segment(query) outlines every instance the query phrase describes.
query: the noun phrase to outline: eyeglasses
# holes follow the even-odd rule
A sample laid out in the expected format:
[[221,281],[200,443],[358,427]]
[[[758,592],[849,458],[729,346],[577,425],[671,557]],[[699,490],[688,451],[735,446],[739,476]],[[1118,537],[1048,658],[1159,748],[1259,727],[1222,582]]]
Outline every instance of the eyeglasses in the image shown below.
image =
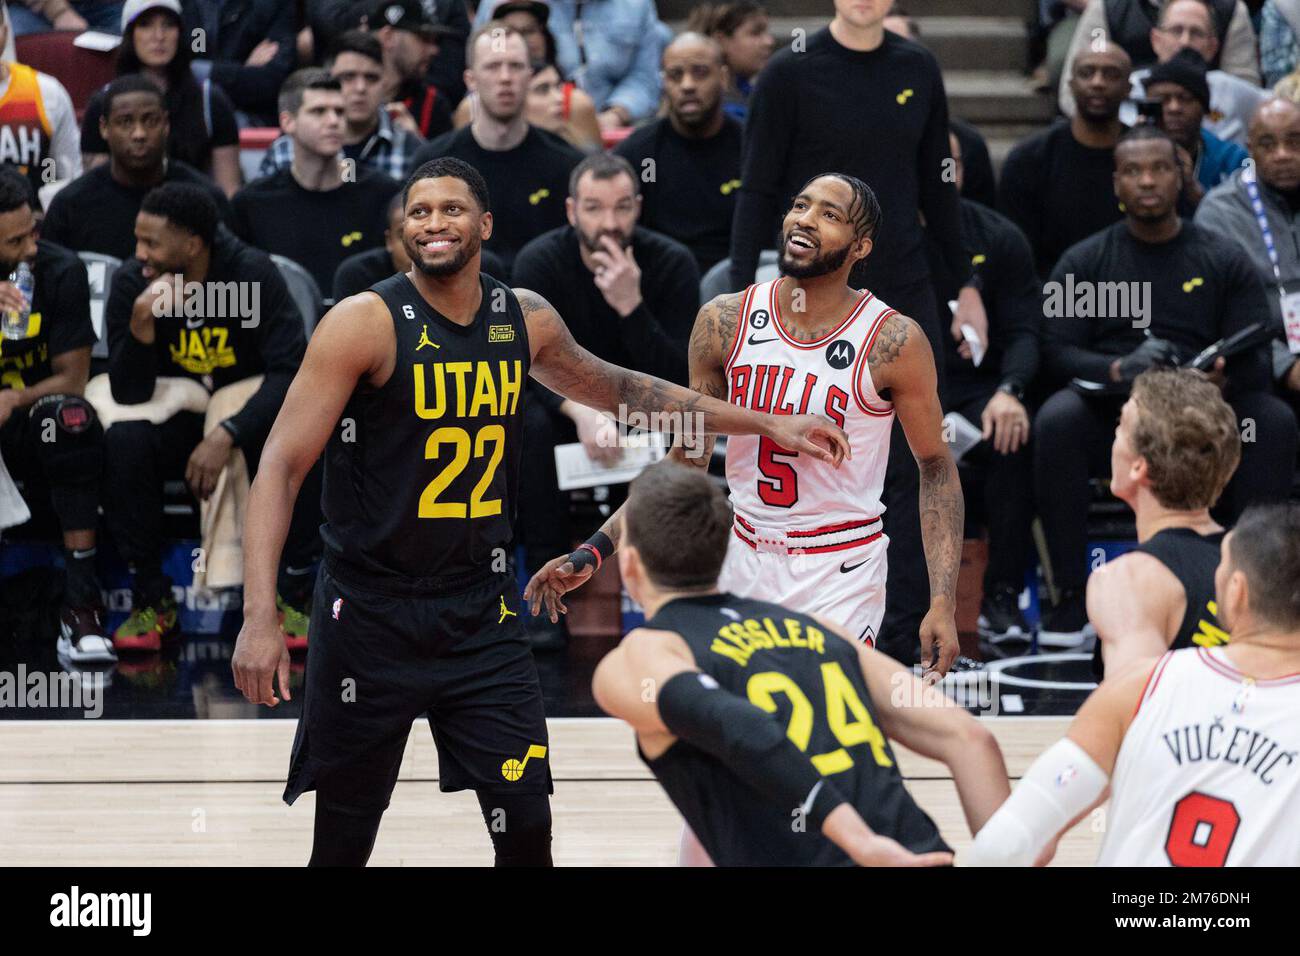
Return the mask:
[[1206,31],[1197,27],[1175,25],[1171,27],[1163,27],[1157,28],[1159,31],[1172,37],[1181,40],[1204,41],[1210,39],[1210,34]]

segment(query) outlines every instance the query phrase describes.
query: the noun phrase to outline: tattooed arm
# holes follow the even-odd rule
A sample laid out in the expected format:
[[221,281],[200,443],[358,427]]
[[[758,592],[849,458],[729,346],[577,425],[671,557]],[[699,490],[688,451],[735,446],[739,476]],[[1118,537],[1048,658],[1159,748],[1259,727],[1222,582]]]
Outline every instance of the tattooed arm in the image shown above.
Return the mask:
[[[867,362],[876,391],[889,389],[892,402],[920,471],[919,507],[923,546],[929,575],[931,604],[920,630],[923,668],[932,680],[942,676],[959,653],[954,614],[963,535],[964,502],[956,466],[942,434],[942,412],[937,393],[937,376],[933,355],[923,332],[913,320],[897,314],[886,320],[873,343]],[[939,656],[937,665],[932,659],[936,644]]]
[[[690,384],[694,391],[713,399],[726,401],[725,363],[735,338],[743,294],[723,294],[705,304],[697,315],[689,343]],[[536,615],[544,600],[552,618],[567,611],[560,596],[584,583],[593,572],[590,564],[576,569],[565,555],[548,562],[530,581],[525,591],[525,598]],[[707,469],[713,452],[714,436],[706,434],[679,434],[667,457],[680,463]],[[609,538],[616,551],[621,541],[623,507],[619,507],[598,530]]]

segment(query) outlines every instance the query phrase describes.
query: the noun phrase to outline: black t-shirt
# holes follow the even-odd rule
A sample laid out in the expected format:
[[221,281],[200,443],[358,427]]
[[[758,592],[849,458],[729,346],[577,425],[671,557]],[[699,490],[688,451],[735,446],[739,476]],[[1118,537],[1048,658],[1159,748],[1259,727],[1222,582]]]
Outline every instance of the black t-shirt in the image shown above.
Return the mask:
[[1122,218],[1113,186],[1114,150],[1085,147],[1073,137],[1068,120],[1060,120],[1049,129],[1039,132],[1013,148],[1004,163],[1000,179],[999,208],[1024,232],[1032,248],[1039,275],[1046,278],[1066,249]]
[[74,253],[42,239],[33,265],[34,289],[28,337],[20,340],[0,338],[0,389],[31,386],[52,375],[52,358],[71,351],[92,346],[96,340],[90,315],[88,278],[85,266]]
[[[136,218],[145,195],[157,185],[140,188],[126,186],[111,177],[111,163],[105,163],[78,177],[56,194],[41,225],[42,237],[79,252],[89,251],[109,255],[124,260],[133,258],[136,246],[134,230]],[[169,159],[162,182],[175,182],[196,185],[206,189],[217,204],[222,218],[228,222],[230,218],[230,205],[224,193],[207,177],[183,162]]]
[[[140,261],[132,259],[116,272],[105,311],[105,323],[110,355],[108,371],[113,398],[122,404],[139,404],[151,399],[158,376],[183,377],[198,381],[210,392],[255,375],[266,376],[258,390],[231,420],[239,445],[249,438],[265,438],[306,349],[303,319],[278,269],[264,252],[250,247],[226,230],[219,230],[212,247],[203,301],[183,288],[181,303],[156,320],[154,345],[142,344],[129,330],[134,302],[148,285]],[[220,286],[235,293],[224,291],[219,299],[212,294]]]
[[[1095,382],[1108,382],[1111,362],[1140,346],[1146,334],[1172,342],[1184,361],[1214,342],[1256,322],[1273,323],[1265,289],[1254,265],[1235,241],[1214,235],[1184,219],[1178,234],[1165,244],[1151,244],[1132,237],[1126,222],[1116,223],[1064,252],[1043,291],[1043,357],[1045,369],[1061,384],[1073,377]],[[1229,358],[1224,369],[1234,392],[1268,389],[1271,383],[1268,343]]]
[[693,257],[685,247],[669,237],[639,227],[634,230],[632,252],[641,270],[642,304],[624,319],[609,306],[594,281],[594,276],[581,261],[577,233],[568,225],[540,236],[521,251],[515,263],[514,284],[542,295],[562,317],[578,344],[606,361],[682,384],[687,384],[687,345],[699,303],[699,275]]
[[314,277],[323,297],[332,292],[336,270],[344,259],[361,251],[382,246],[387,222],[387,208],[391,197],[403,187],[389,176],[357,166],[357,179],[327,191],[311,191],[300,186],[289,167],[250,183],[232,198],[234,231],[247,242],[270,253],[282,255],[304,266]]
[[[481,147],[473,137],[470,126],[438,137],[416,153],[414,167],[441,156],[451,156],[465,161],[478,170],[486,182],[493,214],[493,234],[484,247],[500,256],[507,270],[513,270],[515,257],[529,240],[566,223],[565,206],[570,172],[584,158],[578,151],[532,127],[518,147],[503,151],[490,151]],[[505,276],[498,276],[505,281],[513,281]]]
[[[695,256],[701,273],[728,256],[732,223],[739,184],[742,130],[739,123],[727,116],[719,133],[707,139],[688,139],[677,132],[666,117],[635,130],[614,151],[628,160],[641,178],[643,203],[639,224],[670,236],[687,246]],[[648,176],[648,160],[653,160],[653,176]]]
[[[168,154],[171,158],[185,162],[206,173],[210,173],[212,150],[218,147],[239,146],[239,133],[233,105],[218,85],[208,82],[201,85],[195,80],[180,88],[167,91],[165,99],[170,121],[170,133],[168,141]],[[99,129],[99,120],[102,114],[105,87],[93,95],[87,103],[81,129],[81,152],[88,154],[108,154],[108,146]]]

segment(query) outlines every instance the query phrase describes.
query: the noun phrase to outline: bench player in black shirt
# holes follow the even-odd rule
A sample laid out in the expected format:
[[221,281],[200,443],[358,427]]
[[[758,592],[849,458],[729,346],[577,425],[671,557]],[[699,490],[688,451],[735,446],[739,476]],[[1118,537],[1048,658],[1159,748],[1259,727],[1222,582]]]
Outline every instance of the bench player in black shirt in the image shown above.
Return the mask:
[[522,626],[510,559],[520,475],[525,374],[570,399],[626,417],[630,412],[697,415],[700,432],[765,434],[778,444],[837,464],[848,450],[843,432],[818,417],[761,415],[601,361],[576,345],[558,315],[534,292],[514,290],[479,272],[480,247],[494,227],[485,183],[473,167],[452,157],[420,166],[406,186],[404,240],[413,268],[337,305],[319,324],[270,437],[250,497],[245,533],[245,619],[232,662],[237,685],[251,701],[276,706],[273,678],[288,699],[288,655],[274,616],[274,571],[299,484],[324,449],[325,559],[315,595],[305,696],[284,799],[317,789],[313,864],[365,863],[391,793],[413,719],[427,715],[437,738],[441,790],[477,790],[500,864],[550,864],[549,754],[541,691]]
[[1236,415],[1213,383],[1196,370],[1153,369],[1136,377],[1131,396],[1122,409],[1111,452],[1112,468],[1111,491],[1135,511],[1139,544],[1137,549],[1101,566],[1089,577],[1086,596],[1088,617],[1099,635],[1093,662],[1096,675],[1120,673],[1134,661],[1157,658],[1170,648],[1220,645],[1229,639],[1217,618],[1214,576],[1225,531],[1209,514],[1242,457]]
[[733,522],[724,493],[703,473],[665,461],[646,470],[633,483],[626,506],[619,564],[622,579],[649,618],[599,664],[592,683],[596,700],[608,713],[625,720],[637,730],[638,751],[717,865],[935,865],[951,861],[937,827],[906,791],[888,737],[951,767],[971,831],[975,834],[1009,794],[1005,765],[995,739],[978,721],[886,656],[854,640],[833,625],[775,604],[718,591],[718,580]]

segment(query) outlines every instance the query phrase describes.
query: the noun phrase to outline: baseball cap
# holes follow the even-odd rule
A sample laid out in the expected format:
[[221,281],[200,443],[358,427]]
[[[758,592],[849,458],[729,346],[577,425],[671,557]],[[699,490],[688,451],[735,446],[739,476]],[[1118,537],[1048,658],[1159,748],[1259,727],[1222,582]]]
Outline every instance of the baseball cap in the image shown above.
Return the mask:
[[436,37],[442,35],[453,35],[459,32],[453,28],[437,22],[428,16],[419,0],[379,0],[371,10],[368,21],[371,30],[377,30],[386,25],[398,30],[403,30],[427,37]]
[[182,16],[182,10],[179,0],[127,0],[122,9],[121,29],[124,33],[129,25],[142,14],[153,9],[165,9],[174,13],[178,18]]
[[549,5],[539,0],[506,0],[493,9],[491,13],[491,20],[501,19],[513,12],[521,12],[528,13],[534,16],[542,27],[547,27],[549,18]]

